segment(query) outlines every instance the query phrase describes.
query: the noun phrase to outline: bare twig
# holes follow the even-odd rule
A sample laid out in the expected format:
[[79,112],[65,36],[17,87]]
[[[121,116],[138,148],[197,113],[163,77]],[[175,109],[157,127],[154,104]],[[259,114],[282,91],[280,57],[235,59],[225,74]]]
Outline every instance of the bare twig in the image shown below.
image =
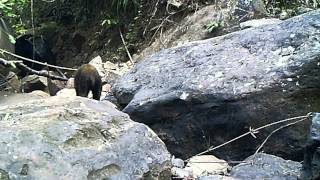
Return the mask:
[[67,76],[62,72],[60,71],[62,70],[56,69],[57,71],[60,75],[62,77],[67,79]]
[[5,87],[8,83],[8,81],[4,80],[4,82],[1,82],[0,87],[1,88]]
[[54,80],[68,81],[68,79],[64,77],[57,76],[49,73],[50,72],[45,70],[39,71],[37,71],[33,69],[22,63],[22,61],[8,61],[2,58],[0,58],[0,64],[1,64],[7,67],[11,65],[11,63],[14,63],[17,67],[22,69],[26,71],[32,73],[30,74],[35,74],[41,76],[47,77]]
[[53,80],[69,81],[67,80],[69,79],[62,77],[58,76],[48,73],[50,72],[46,70],[38,71],[37,71],[29,67],[22,63],[16,63],[17,67],[18,67],[27,71],[31,73],[31,74],[35,74],[41,76],[47,77]]
[[[32,32],[33,37],[35,34],[34,19],[34,2],[35,1],[31,0],[30,5],[31,18]],[[32,38],[33,54],[32,59],[36,59],[34,58],[35,56],[35,40],[36,39]]]
[[188,8],[183,8],[185,9],[182,9],[173,13],[168,15],[167,17],[162,19],[160,24],[159,24],[152,28],[150,29],[152,30],[156,29],[155,33],[152,35],[149,45],[151,44],[159,31],[160,29],[161,31],[161,33],[165,22],[170,22],[168,23],[172,22],[169,20],[170,17],[176,14],[185,10],[186,9]]
[[12,63],[22,63],[22,61],[9,61],[2,58],[0,58],[0,64],[4,65],[5,66],[9,66],[11,62]]
[[132,65],[134,64],[133,60],[129,51],[127,47],[124,39],[122,33],[120,29],[119,30],[119,31],[121,39],[126,51]]
[[143,36],[145,36],[146,32],[152,21],[152,20],[155,16],[158,9],[157,7],[159,2],[159,0],[155,3],[155,4],[153,13],[149,19],[149,21],[145,28],[143,32]]
[[73,68],[69,68],[58,66],[53,65],[45,63],[44,63],[31,59],[20,56],[5,50],[0,48],[0,52],[2,52],[10,55],[17,58],[22,59],[26,61],[32,62],[38,64],[51,67],[59,69],[67,70],[71,71],[75,71],[78,70]]
[[[195,155],[196,156],[202,155],[217,149],[233,142],[246,136],[251,134],[255,134],[259,133],[259,130],[264,129],[271,126],[282,123],[295,120],[299,120],[303,119],[304,120],[309,117],[310,117],[310,113],[306,114],[308,115],[284,119],[284,120],[277,121],[269,124],[267,124],[258,128],[254,129],[250,127],[249,131],[237,137],[219,145],[214,147],[212,146],[208,149],[207,150],[202,152]],[[191,160],[190,159],[190,158],[186,160],[187,161]]]

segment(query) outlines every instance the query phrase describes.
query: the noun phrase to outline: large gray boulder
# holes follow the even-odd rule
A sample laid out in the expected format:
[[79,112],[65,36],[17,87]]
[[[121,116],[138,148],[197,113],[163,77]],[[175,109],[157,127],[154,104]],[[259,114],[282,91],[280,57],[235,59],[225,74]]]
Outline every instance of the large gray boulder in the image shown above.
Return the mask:
[[112,104],[107,102],[99,102],[85,98],[77,97],[57,97],[42,98],[31,100],[27,100],[18,104],[2,105],[0,107],[0,177],[10,179],[130,179],[154,178],[165,179],[170,177],[170,156],[163,142],[157,137],[155,133],[146,126],[142,124],[131,121],[128,115],[116,110]]
[[272,180],[296,180],[301,177],[300,172],[302,167],[301,163],[289,160],[284,159],[273,155],[262,153],[258,153],[255,155],[253,155],[247,158],[242,162],[232,168],[228,176],[214,175],[203,176],[197,179],[200,180],[259,180],[263,179]]
[[293,161],[284,159],[276,156],[263,153],[258,153],[258,154],[251,156],[245,160],[245,162],[233,167],[230,173],[230,176],[236,179],[247,180],[247,179],[256,180],[267,179],[288,180],[297,180],[298,176],[299,178],[302,165],[298,162]]
[[[191,43],[177,47],[166,49],[148,57],[138,64],[116,84],[113,90],[120,104],[124,107],[123,111],[129,114],[133,120],[147,124],[159,135],[173,154],[182,157],[189,157],[212,146],[218,145],[248,131],[250,127],[256,127],[290,117],[304,115],[311,111],[318,111],[320,99],[319,93],[320,83],[319,65],[320,49],[320,9],[309,13],[286,20],[281,23],[260,27],[247,29],[211,39]],[[294,159],[302,160],[302,151],[310,122],[305,121],[299,125],[293,126],[274,134],[264,147],[264,151]],[[244,138],[215,151],[216,156],[225,159],[243,159],[253,153],[258,146],[271,131],[277,127],[273,127],[260,131],[256,139],[250,136]]]

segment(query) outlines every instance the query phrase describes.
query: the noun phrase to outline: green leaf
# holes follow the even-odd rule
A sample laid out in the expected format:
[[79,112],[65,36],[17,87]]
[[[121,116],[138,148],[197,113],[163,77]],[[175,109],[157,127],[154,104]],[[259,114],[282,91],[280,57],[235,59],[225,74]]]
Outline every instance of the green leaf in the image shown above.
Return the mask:
[[14,37],[12,35],[8,34],[9,40],[12,44],[16,44],[14,43],[16,42]]

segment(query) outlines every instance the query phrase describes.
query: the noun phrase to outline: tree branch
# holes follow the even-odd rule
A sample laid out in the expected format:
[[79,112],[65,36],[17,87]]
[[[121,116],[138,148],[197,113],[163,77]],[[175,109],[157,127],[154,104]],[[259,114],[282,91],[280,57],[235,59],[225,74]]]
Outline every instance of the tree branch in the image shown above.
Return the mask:
[[41,62],[31,59],[20,56],[5,50],[0,48],[0,52],[3,53],[5,53],[17,58],[22,59],[26,61],[27,61],[38,64],[46,66],[51,67],[58,69],[73,71],[75,71],[78,69],[69,68],[58,66],[53,65]]
[[127,47],[124,39],[122,33],[120,29],[119,30],[120,36],[126,51],[130,61],[133,66],[134,63],[132,57]]
[[19,68],[23,70],[27,71],[31,74],[35,74],[41,76],[47,77],[53,80],[69,81],[68,80],[67,78],[58,76],[51,74],[47,70],[37,71],[29,67],[22,63],[22,61],[8,61],[2,58],[0,58],[0,64],[5,65],[3,66],[9,67],[11,63],[13,63]]

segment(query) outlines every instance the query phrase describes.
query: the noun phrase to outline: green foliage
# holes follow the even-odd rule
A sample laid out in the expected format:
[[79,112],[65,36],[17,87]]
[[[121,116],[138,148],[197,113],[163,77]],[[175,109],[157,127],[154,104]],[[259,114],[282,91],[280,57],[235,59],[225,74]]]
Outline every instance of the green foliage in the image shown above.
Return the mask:
[[109,28],[113,26],[118,24],[119,23],[119,19],[108,15],[108,16],[105,17],[107,18],[104,18],[101,24],[101,26],[103,26],[107,28]]
[[0,9],[2,13],[3,14],[9,17],[13,17],[14,15],[12,12],[13,7],[11,7],[15,4],[14,3],[13,1],[5,0],[1,0],[0,3]]
[[[20,19],[20,15],[21,13],[25,8],[28,4],[29,1],[27,0],[0,0],[0,10],[1,16],[8,18],[11,24],[18,34],[21,34],[25,32],[25,28]],[[13,39],[13,37],[10,37],[10,39]]]
[[211,33],[224,26],[224,23],[223,22],[213,21],[211,22],[210,23],[206,25],[206,28],[209,33]]
[[23,23],[19,22],[15,24],[13,24],[13,29],[14,27],[15,31],[18,35],[25,34],[27,30],[25,25]]
[[16,44],[14,43],[16,42],[14,37],[12,35],[8,34],[9,40],[12,44]]
[[2,14],[2,15],[13,18],[18,17],[20,13],[27,4],[28,2],[28,0],[0,0],[0,11]]

